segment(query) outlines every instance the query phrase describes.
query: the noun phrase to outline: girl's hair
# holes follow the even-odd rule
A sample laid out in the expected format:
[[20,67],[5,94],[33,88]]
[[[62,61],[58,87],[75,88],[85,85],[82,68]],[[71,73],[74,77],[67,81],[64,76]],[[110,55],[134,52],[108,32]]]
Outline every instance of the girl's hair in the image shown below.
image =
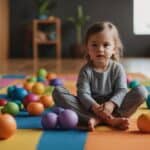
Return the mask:
[[[84,43],[87,45],[89,39],[92,35],[96,33],[101,32],[106,29],[110,30],[110,32],[112,32],[114,39],[115,45],[115,49],[116,53],[112,56],[112,59],[116,61],[120,61],[119,60],[123,53],[123,47],[122,43],[120,39],[119,33],[115,25],[110,22],[99,22],[97,23],[96,23],[90,27],[87,31],[86,36],[85,34],[85,39]],[[86,53],[86,58],[89,62],[90,60],[88,53],[87,55]]]

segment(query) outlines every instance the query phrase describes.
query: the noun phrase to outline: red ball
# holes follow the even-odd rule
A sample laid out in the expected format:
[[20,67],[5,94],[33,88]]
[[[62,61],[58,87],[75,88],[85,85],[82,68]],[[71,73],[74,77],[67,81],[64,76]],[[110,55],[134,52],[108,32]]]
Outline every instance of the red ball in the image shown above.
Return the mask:
[[39,100],[39,96],[38,96],[35,94],[31,94],[33,93],[29,94],[24,98],[23,103],[25,107],[26,108],[29,103],[33,102],[37,102]]
[[0,99],[0,106],[3,106],[7,104],[7,100],[3,99]]

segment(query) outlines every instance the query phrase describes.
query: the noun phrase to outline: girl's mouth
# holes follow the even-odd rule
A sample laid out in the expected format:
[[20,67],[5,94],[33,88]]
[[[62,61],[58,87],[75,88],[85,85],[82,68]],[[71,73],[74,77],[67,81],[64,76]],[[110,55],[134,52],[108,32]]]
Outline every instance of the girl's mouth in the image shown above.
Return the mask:
[[101,58],[105,56],[101,54],[100,54],[96,55],[97,58]]

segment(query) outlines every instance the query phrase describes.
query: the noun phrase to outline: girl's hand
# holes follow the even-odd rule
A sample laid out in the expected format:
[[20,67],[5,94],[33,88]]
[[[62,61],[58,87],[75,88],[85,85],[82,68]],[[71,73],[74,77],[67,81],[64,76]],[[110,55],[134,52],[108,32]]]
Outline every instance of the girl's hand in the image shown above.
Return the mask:
[[99,105],[101,104],[96,103],[92,105],[92,111],[98,116],[100,115],[98,114],[104,110],[104,108],[103,104]]
[[114,110],[116,106],[115,102],[114,104],[111,100],[104,103],[104,112],[108,114],[112,114],[112,113]]

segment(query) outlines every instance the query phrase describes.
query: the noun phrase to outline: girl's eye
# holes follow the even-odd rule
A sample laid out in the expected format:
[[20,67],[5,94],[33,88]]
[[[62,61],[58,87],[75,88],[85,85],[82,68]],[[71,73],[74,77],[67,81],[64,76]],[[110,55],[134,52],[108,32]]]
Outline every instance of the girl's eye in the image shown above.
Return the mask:
[[97,47],[97,44],[92,44],[92,47]]
[[110,45],[110,43],[104,43],[104,47],[109,47]]

